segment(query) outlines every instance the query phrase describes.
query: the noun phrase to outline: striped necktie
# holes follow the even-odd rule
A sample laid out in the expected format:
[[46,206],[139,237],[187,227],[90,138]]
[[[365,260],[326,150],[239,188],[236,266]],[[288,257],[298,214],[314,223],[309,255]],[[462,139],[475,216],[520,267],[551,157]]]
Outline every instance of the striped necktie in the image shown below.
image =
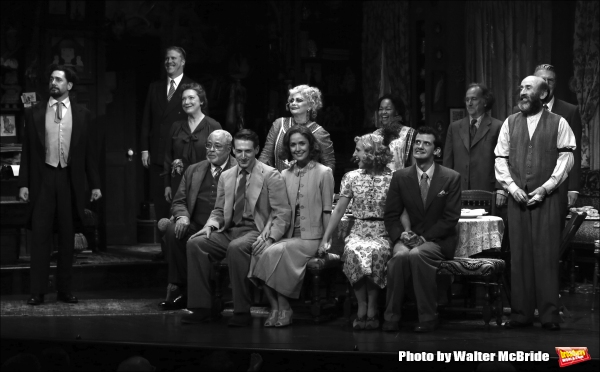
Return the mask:
[[220,176],[222,172],[222,168],[220,167],[216,167],[214,172],[213,177],[216,182],[218,182]]
[[234,212],[232,222],[233,220],[234,225],[238,225],[242,220],[245,204],[246,181],[247,171],[243,168],[240,173],[242,175],[239,181],[238,186],[236,192],[234,208]]
[[429,185],[427,181],[429,177],[426,173],[423,173],[421,177],[420,188],[421,195],[423,202],[423,204],[425,207]]
[[173,79],[171,79],[170,83],[170,87],[167,98],[168,100],[169,101],[170,101],[175,92],[175,84]]

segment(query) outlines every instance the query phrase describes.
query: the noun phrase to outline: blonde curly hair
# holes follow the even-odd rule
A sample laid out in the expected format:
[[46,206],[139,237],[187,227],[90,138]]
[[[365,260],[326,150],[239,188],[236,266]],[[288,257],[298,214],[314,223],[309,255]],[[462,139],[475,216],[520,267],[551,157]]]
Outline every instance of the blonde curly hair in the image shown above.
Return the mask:
[[[316,119],[318,110],[323,107],[321,91],[317,88],[306,85],[299,85],[289,90],[288,101],[291,96],[300,93],[307,102],[309,106],[309,116],[310,120]],[[286,110],[289,111],[289,101],[286,105]]]
[[[362,142],[366,156],[363,162],[365,171],[379,173],[385,169],[388,163],[392,161],[393,156],[388,146],[384,144],[384,139],[382,136],[375,134],[366,134],[366,135],[355,137],[354,141],[357,143]],[[358,162],[357,158],[353,161]]]

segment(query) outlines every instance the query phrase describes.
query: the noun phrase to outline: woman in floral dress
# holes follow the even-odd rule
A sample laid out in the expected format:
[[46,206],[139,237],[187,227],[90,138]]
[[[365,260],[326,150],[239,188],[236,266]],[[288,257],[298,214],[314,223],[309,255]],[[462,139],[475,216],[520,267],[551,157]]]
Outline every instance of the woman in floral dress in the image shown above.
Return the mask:
[[353,157],[360,168],[344,175],[341,184],[339,201],[332,215],[318,251],[322,254],[328,250],[330,239],[351,200],[353,204],[352,210],[355,220],[349,236],[345,240],[345,248],[342,258],[344,262],[343,271],[353,286],[358,303],[357,317],[353,323],[353,329],[375,329],[379,327],[378,304],[378,296],[382,288],[386,287],[386,263],[391,257],[390,243],[383,219],[386,197],[392,176],[392,171],[385,166],[391,161],[392,156],[387,146],[383,146],[383,138],[375,134],[369,134],[355,138],[356,145]]

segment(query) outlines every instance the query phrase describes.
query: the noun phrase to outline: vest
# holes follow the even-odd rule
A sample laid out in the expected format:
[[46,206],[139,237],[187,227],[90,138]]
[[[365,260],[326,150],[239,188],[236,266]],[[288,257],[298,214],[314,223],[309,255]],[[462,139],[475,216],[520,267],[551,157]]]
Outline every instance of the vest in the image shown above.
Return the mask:
[[557,144],[558,128],[561,117],[544,110],[540,118],[533,136],[530,141],[527,123],[527,118],[521,113],[511,115],[508,119],[510,138],[510,145],[508,163],[509,167],[509,171],[514,182],[522,189],[532,191],[539,187],[550,178],[555,167],[559,154],[556,144]]
[[71,106],[65,110],[65,113],[60,124],[54,122],[56,112],[53,107],[48,106],[46,110],[45,121],[45,149],[46,151],[45,162],[53,167],[57,167],[59,163],[63,168],[67,167],[69,160],[69,153],[72,130],[72,117]]
[[210,166],[208,166],[205,176],[200,187],[196,202],[192,216],[192,220],[199,226],[204,226],[210,216],[215,204],[217,195],[217,186],[218,182],[213,177]]

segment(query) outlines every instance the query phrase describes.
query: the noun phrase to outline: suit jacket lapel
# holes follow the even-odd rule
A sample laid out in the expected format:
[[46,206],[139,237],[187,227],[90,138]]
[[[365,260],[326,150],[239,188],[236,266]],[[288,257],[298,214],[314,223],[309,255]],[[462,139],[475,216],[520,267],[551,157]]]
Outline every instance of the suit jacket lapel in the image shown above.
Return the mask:
[[35,129],[37,133],[42,146],[45,146],[45,115],[48,108],[48,101],[43,101],[38,105],[34,106],[33,111],[34,109],[33,116]]
[[410,166],[413,168],[409,173],[409,180],[408,185],[409,189],[408,191],[409,195],[413,195],[412,199],[416,205],[421,214],[424,214],[425,209],[422,200],[420,191],[419,182],[417,174],[416,165]]
[[220,177],[225,178],[223,180],[224,184],[224,188],[225,198],[223,207],[224,221],[224,229],[228,228],[231,222],[233,215],[233,210],[235,199],[236,180],[239,172],[239,168],[236,164],[236,166],[232,167],[233,171],[225,173],[222,173]]
[[264,180],[262,164],[256,159],[255,165],[252,171],[252,177],[251,175],[252,182],[250,182],[249,186],[246,192],[247,197],[250,205],[253,211],[255,210],[255,206],[261,192]]
[[182,90],[182,86],[187,83],[187,79],[186,79],[185,75],[184,75],[176,89],[176,90],[172,97],[170,101],[167,101],[167,93],[166,95],[167,90],[163,91],[164,95],[164,101],[166,105],[166,107],[164,111],[163,112],[163,117],[167,116],[171,111],[181,105],[181,99],[177,100],[176,97],[181,97]]
[[188,193],[188,199],[190,202],[190,206],[188,209],[189,213],[192,214],[194,210],[195,205],[198,195],[200,191],[200,187],[203,181],[206,174],[207,170],[210,166],[209,161],[201,163],[192,175],[191,184],[190,189]]
[[469,148],[470,142],[469,121],[469,116],[468,116],[464,118],[463,118],[460,124],[459,132],[462,140],[466,149],[468,150]]
[[471,148],[472,147],[478,142],[482,139],[489,130],[491,125],[491,119],[488,114],[484,114],[484,116],[481,121],[480,126],[471,144]]
[[75,105],[76,104],[71,103],[72,123],[72,132],[70,146],[71,149],[74,149],[78,142],[82,131],[82,126],[84,122],[83,118],[83,114],[79,106]]
[[442,189],[445,183],[447,176],[443,175],[440,167],[436,165],[433,166],[437,167],[434,170],[434,174],[431,181],[426,200],[425,211],[427,210]]

